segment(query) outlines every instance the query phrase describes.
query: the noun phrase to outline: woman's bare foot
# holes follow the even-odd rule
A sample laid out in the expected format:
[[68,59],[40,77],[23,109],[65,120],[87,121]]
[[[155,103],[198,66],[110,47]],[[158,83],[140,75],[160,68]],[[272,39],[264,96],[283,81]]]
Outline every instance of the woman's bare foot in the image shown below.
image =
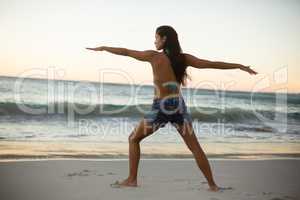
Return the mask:
[[214,192],[216,192],[220,190],[220,189],[217,185],[213,185],[208,187],[210,188],[207,190]]
[[233,190],[233,188],[231,187],[220,187],[216,185],[212,185],[211,187],[210,185],[208,191],[217,192],[222,192],[226,190]]
[[134,181],[130,180],[128,178],[122,181],[117,181],[114,183],[110,185],[113,187],[119,187],[117,188],[122,187],[137,187],[137,182],[135,179]]

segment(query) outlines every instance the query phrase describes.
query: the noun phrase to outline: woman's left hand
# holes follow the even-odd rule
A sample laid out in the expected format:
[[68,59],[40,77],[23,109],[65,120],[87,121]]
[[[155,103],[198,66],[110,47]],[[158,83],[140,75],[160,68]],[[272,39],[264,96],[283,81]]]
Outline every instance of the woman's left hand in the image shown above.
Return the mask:
[[243,65],[239,68],[242,70],[248,72],[248,73],[254,75],[258,73],[249,67],[251,66],[243,66]]

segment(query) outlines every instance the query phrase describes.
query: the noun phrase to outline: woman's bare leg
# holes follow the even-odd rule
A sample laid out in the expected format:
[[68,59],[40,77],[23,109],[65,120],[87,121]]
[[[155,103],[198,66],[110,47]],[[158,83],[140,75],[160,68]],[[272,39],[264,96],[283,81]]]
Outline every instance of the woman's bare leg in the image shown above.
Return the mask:
[[193,154],[198,166],[204,175],[208,182],[210,189],[210,190],[215,191],[219,190],[219,188],[214,181],[210,166],[208,160],[199,143],[193,129],[192,124],[192,123],[185,122],[184,124],[180,126],[176,126],[176,128],[182,137],[185,143],[189,149]]
[[140,157],[140,141],[146,137],[154,133],[154,129],[151,126],[147,125],[146,121],[143,118],[140,122],[130,135],[128,139],[129,141],[129,177],[120,183],[123,186],[137,186],[137,180],[138,168]]

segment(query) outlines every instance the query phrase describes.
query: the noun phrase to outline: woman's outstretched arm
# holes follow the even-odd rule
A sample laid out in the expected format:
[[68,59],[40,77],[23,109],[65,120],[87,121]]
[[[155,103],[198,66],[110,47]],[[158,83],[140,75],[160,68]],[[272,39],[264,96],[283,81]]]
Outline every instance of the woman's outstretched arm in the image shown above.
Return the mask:
[[239,69],[247,72],[250,74],[257,74],[257,72],[253,70],[248,66],[243,66],[245,65],[235,63],[231,63],[216,61],[211,61],[203,59],[198,58],[190,54],[185,53],[185,59],[187,66],[191,66],[197,68],[206,68],[225,69]]
[[151,62],[152,60],[152,59],[157,52],[153,50],[149,50],[141,51],[133,50],[125,48],[114,47],[100,46],[101,47],[91,48],[87,48],[85,49],[96,51],[106,51],[117,55],[128,56],[136,59],[142,61],[146,61]]

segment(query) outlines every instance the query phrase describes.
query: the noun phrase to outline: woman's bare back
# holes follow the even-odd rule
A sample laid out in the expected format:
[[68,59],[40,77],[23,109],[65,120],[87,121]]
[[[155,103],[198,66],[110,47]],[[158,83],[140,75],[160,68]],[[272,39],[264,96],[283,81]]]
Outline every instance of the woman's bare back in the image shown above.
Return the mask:
[[163,53],[157,52],[157,53],[154,57],[151,63],[153,74],[153,81],[155,89],[154,90],[154,98],[162,98],[174,96],[179,96],[180,92],[180,85],[176,80],[176,78],[170,61],[168,57]]

